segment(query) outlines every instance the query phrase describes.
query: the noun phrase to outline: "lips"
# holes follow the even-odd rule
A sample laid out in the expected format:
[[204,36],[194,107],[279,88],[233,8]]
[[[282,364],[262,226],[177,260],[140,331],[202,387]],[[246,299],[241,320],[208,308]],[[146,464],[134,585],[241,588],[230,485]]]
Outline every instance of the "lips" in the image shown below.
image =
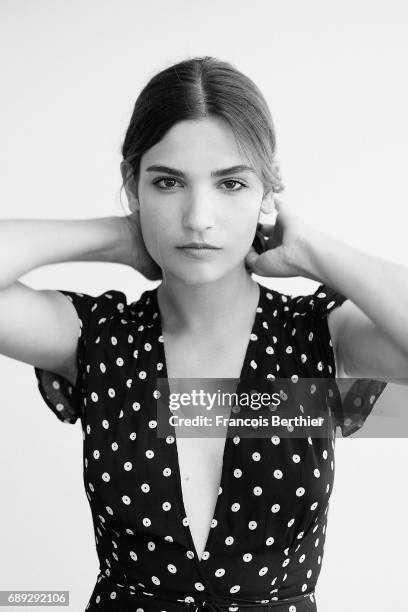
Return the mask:
[[220,248],[215,246],[209,243],[202,242],[202,243],[193,242],[185,244],[177,248],[184,248],[205,249],[218,249]]
[[214,256],[220,248],[215,247],[178,247],[181,253],[187,257],[191,258],[200,259],[212,256]]

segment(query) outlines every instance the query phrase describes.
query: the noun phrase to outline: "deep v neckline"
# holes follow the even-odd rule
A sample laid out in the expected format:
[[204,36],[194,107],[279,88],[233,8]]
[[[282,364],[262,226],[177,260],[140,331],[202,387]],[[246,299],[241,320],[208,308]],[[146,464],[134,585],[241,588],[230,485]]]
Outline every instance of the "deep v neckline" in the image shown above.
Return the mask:
[[[185,531],[190,548],[194,555],[194,559],[200,572],[203,568],[203,559],[200,559],[197,553],[190,528],[190,521],[185,508],[181,480],[181,474],[176,439],[175,427],[169,423],[169,427],[170,435],[174,438],[174,443],[170,445],[172,448],[174,462],[176,466],[175,470],[176,484],[176,493],[177,501],[184,517],[187,519],[187,525],[184,525]],[[254,352],[257,344],[256,339],[259,318],[262,311],[263,293],[263,286],[255,281],[259,289],[258,299],[248,340],[240,374],[239,381],[243,380],[247,377]],[[154,305],[157,312],[157,321],[159,336],[159,360],[162,364],[162,377],[165,381],[166,395],[170,393],[165,346],[161,317],[156,288],[153,293],[155,302]],[[208,551],[211,555],[211,546],[213,542],[213,538],[214,530],[211,525],[215,519],[218,523],[222,508],[223,495],[218,494],[203,552]],[[219,485],[223,493],[225,489],[226,471],[226,465],[229,454],[231,443],[231,439],[229,436],[229,425],[227,429],[222,458],[221,473]],[[168,413],[167,418],[171,417],[171,412],[167,403]]]

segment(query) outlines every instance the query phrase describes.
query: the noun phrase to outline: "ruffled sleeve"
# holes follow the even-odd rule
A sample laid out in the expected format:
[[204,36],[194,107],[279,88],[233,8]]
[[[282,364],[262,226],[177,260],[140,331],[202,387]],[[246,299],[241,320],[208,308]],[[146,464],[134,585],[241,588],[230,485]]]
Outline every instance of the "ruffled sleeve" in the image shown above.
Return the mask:
[[347,298],[342,294],[336,291],[330,287],[321,283],[312,296],[309,302],[311,309],[311,313],[313,321],[313,326],[318,346],[323,358],[323,362],[327,364],[328,374],[336,373],[333,344],[331,338],[327,319],[329,314],[343,303]]
[[38,388],[43,399],[58,419],[66,423],[74,424],[84,413],[86,402],[85,392],[86,388],[87,364],[92,361],[92,351],[104,323],[117,312],[121,312],[126,304],[126,297],[124,293],[114,290],[107,291],[98,296],[94,296],[83,293],[59,289],[58,291],[66,296],[75,307],[79,321],[79,329],[76,358],[77,370],[77,378],[74,385],[63,376],[42,368],[34,367]]
[[364,378],[351,379],[347,378],[342,379],[336,371],[333,347],[327,319],[329,313],[342,304],[348,298],[325,284],[320,284],[311,299],[312,315],[314,319],[315,329],[319,344],[319,349],[322,353],[324,361],[328,364],[329,373],[336,376],[336,384],[339,391],[339,400],[335,409],[335,419],[336,425],[340,430],[343,437],[348,437],[362,428],[367,418],[387,384],[386,382],[374,379]]
[[[342,437],[347,437],[359,431],[363,426],[372,409],[387,385],[387,382],[374,379],[337,379],[336,383],[340,393],[341,400],[338,404],[336,411],[336,426],[340,428]],[[346,390],[343,389],[343,382],[346,383]]]
[[288,301],[287,309],[291,323],[296,329],[301,343],[299,347],[306,362],[304,367],[299,363],[300,370],[303,377],[334,377],[336,372],[334,352],[327,319],[329,314],[343,303],[348,298],[326,285],[320,284],[313,294],[296,296]]

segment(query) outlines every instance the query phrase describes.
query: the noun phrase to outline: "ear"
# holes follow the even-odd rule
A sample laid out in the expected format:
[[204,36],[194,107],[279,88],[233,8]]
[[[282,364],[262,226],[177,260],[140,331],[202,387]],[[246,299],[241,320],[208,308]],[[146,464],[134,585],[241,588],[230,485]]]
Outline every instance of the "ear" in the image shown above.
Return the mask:
[[120,169],[126,193],[128,199],[129,207],[132,212],[140,211],[140,206],[139,201],[137,195],[137,187],[132,168],[128,161],[122,161],[120,165]]
[[274,193],[272,189],[267,193],[269,194],[264,195],[263,199],[261,204],[260,211],[266,214],[269,214],[273,212],[274,208]]

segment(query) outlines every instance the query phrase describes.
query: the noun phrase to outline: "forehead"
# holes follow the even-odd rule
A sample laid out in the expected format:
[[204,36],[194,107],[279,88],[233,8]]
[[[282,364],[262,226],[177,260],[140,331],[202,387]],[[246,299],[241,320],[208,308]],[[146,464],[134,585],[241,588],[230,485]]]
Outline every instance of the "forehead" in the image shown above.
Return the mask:
[[206,118],[183,121],[176,124],[166,133],[162,140],[149,149],[142,157],[140,166],[142,171],[148,166],[154,164],[159,164],[171,166],[182,169],[193,174],[198,173],[209,172],[214,169],[242,164],[252,165],[246,156],[240,150],[234,133],[230,126],[222,119],[211,117]]

